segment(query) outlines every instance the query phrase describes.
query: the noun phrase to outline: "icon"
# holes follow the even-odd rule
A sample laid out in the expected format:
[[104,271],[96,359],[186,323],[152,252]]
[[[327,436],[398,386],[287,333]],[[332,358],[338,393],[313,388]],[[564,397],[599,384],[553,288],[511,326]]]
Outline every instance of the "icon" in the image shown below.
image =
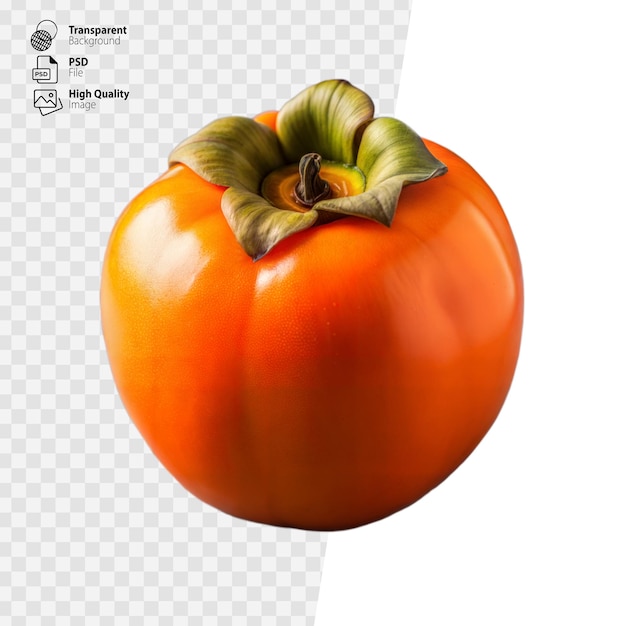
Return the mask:
[[56,36],[58,31],[57,25],[52,20],[42,20],[37,26],[35,31],[31,37],[31,44],[34,49],[38,51],[44,51],[51,47],[52,41]]
[[62,109],[62,104],[60,98],[57,97],[57,91],[53,89],[48,90],[44,89],[36,89],[34,92],[34,107],[39,109],[42,116],[44,116],[59,110]]
[[58,65],[55,59],[51,56],[42,55],[37,57],[37,67],[32,69],[32,79],[41,84],[53,84],[58,82]]

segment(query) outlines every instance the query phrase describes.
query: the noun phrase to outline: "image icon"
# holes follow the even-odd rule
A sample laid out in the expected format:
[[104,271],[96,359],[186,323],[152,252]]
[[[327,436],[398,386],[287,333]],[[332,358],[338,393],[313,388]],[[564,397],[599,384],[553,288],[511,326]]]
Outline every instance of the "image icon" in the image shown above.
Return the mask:
[[44,51],[50,48],[52,41],[57,36],[58,29],[57,25],[51,20],[42,20],[37,26],[35,31],[31,37],[31,44],[34,49],[38,51]]
[[56,61],[52,56],[42,55],[37,57],[37,67],[32,69],[32,79],[41,84],[54,84],[58,82],[58,65]]
[[59,97],[58,99],[56,90],[52,89],[48,90],[44,89],[36,89],[34,92],[34,107],[38,109],[43,117],[44,116],[59,110],[62,109],[62,104]]

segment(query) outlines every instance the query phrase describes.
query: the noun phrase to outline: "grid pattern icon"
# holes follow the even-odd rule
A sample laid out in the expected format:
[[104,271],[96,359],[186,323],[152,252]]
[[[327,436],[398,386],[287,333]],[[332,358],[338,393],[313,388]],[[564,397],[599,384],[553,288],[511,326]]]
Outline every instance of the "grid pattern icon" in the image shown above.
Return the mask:
[[[218,512],[189,495],[156,461],[126,414],[113,384],[101,335],[99,304],[100,268],[109,233],[126,203],[165,169],[167,156],[176,143],[213,119],[230,114],[249,115],[278,107],[305,87],[326,78],[344,78],[368,92],[377,104],[377,115],[393,114],[410,12],[410,0],[307,2],[305,8],[285,0],[217,0],[208,6],[199,0],[185,4],[160,0],[156,9],[115,8],[87,11],[75,0],[58,0],[33,8],[0,9],[0,79],[7,95],[0,103],[0,330],[0,624],[34,624],[313,625],[325,549],[326,535],[249,523]],[[35,108],[32,94],[43,87],[31,77],[39,55],[50,55],[58,65],[58,83],[43,88],[54,90],[56,107]],[[70,44],[70,26],[128,26],[118,43],[107,43],[90,34]],[[72,107],[71,89],[93,94],[96,89],[129,91],[128,99],[84,97],[96,103],[91,109]],[[52,20],[59,30],[47,51],[36,51],[30,40],[40,21]],[[70,58],[87,58],[82,74],[69,75]]]

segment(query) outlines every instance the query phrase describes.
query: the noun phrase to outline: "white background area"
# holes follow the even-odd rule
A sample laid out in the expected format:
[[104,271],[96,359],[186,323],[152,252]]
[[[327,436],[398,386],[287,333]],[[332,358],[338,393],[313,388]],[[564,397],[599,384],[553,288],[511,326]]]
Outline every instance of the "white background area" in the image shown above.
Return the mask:
[[524,269],[526,301],[522,349],[514,384],[496,424],[469,459],[443,484],[409,509],[367,527],[329,535],[315,626],[375,625],[494,626],[577,624],[626,625],[626,303],[626,198],[625,117],[626,51],[623,20],[615,2],[532,1],[514,4],[490,0],[429,2],[414,0],[396,115],[421,135],[443,144],[470,162],[492,186],[503,206],[516,236]]

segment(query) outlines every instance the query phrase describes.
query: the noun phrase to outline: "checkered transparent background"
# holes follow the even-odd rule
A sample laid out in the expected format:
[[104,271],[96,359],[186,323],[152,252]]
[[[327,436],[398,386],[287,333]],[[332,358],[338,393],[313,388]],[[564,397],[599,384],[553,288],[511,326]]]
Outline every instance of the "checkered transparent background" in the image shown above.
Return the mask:
[[[112,224],[130,198],[164,170],[168,153],[176,143],[217,116],[255,113],[277,107],[308,85],[332,76],[347,79],[371,94],[380,114],[392,114],[409,19],[410,0],[321,2],[293,3],[286,0],[218,1],[212,3],[160,1],[158,10],[104,9],[90,12],[72,0],[57,0],[0,9],[0,147],[0,624],[313,624],[322,567],[326,535],[247,523],[217,512],[186,493],[155,460],[124,411],[112,381],[100,332],[98,293],[101,261]],[[59,62],[58,92],[65,109],[44,117],[31,105],[35,84],[30,77],[38,54],[30,46],[30,36],[42,19],[53,19],[60,28],[49,52]],[[128,25],[129,34],[119,47],[71,47],[68,42],[69,25]],[[95,112],[68,110],[68,88],[130,88],[129,101],[100,101]],[[68,79],[69,55],[88,57],[84,79]]]

